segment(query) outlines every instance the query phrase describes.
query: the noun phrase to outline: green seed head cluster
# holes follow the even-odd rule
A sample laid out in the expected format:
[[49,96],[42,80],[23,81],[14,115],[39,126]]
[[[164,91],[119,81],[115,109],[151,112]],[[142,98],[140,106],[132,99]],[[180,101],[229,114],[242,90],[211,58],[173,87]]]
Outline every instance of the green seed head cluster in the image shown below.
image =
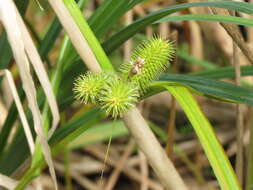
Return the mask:
[[77,78],[74,85],[74,89],[76,99],[78,99],[82,101],[83,103],[88,104],[95,104],[97,103],[99,94],[102,89],[104,85],[104,83],[109,77],[105,74],[96,74],[89,72],[88,72],[84,75],[82,75]]
[[168,65],[170,60],[173,58],[174,52],[173,46],[171,42],[162,39],[162,38],[157,37],[143,43],[143,44],[136,48],[132,55],[130,62],[122,65],[121,70],[124,76],[130,78],[130,81],[136,82],[139,86],[142,95],[145,91],[145,90],[151,81],[157,79],[161,73],[165,71]]
[[106,110],[107,115],[112,115],[115,119],[115,117],[120,116],[131,108],[137,103],[137,99],[139,95],[138,90],[138,88],[132,83],[126,81],[122,79],[117,79],[119,80],[114,80],[109,83],[106,84],[104,89],[101,91],[101,95],[100,102],[102,106],[102,109]]
[[135,50],[129,63],[124,63],[121,67],[119,75],[112,73],[104,73],[94,74],[90,72],[77,78],[74,88],[75,97],[85,103],[100,105],[107,115],[110,115],[114,118],[120,116],[136,104],[140,93],[143,94],[151,81],[158,78],[161,73],[164,72],[168,64],[168,61],[172,59],[174,52],[174,50],[171,43],[158,37],[145,42]]
[[74,87],[75,97],[85,103],[95,104],[101,106],[105,111],[107,115],[111,115],[114,118],[120,116],[127,111],[137,103],[137,99],[139,95],[138,90],[131,82],[126,81],[119,77],[115,74],[109,73],[104,73],[94,74],[89,72],[86,75],[82,75],[79,77],[77,79]]

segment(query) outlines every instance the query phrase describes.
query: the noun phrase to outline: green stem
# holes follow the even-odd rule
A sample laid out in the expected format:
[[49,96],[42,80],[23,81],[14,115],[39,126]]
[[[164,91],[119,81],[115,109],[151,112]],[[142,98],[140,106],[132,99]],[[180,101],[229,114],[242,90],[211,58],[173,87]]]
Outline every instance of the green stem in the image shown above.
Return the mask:
[[84,18],[78,6],[74,0],[63,0],[63,2],[68,10],[70,14],[79,28],[85,39],[86,39],[94,54],[102,69],[106,71],[110,71],[112,72],[115,70],[114,69],[107,56],[104,51],[99,42],[93,33],[88,24]]

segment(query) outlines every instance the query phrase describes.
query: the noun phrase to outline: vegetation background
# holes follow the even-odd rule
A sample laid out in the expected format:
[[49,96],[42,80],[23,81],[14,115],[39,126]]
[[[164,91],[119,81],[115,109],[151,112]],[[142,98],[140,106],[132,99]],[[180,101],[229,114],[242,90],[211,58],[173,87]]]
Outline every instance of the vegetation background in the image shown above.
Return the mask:
[[[152,189],[156,190],[169,189],[182,190],[186,189],[199,190],[212,189],[235,190],[242,189],[251,190],[253,186],[253,142],[252,117],[253,93],[252,89],[253,57],[251,49],[253,38],[252,21],[253,5],[250,1],[151,0],[52,0],[44,1],[22,0],[0,0],[0,81],[0,188],[13,189],[57,189],[75,190],[82,189],[97,190]],[[135,109],[129,111],[117,120],[105,116],[104,111],[92,105],[84,105],[74,99],[73,89],[75,78],[89,70],[93,72],[116,71],[121,64],[130,60],[133,49],[144,40],[151,39],[154,35],[173,41],[176,51],[174,58],[165,74],[151,83],[148,91],[143,96]]]

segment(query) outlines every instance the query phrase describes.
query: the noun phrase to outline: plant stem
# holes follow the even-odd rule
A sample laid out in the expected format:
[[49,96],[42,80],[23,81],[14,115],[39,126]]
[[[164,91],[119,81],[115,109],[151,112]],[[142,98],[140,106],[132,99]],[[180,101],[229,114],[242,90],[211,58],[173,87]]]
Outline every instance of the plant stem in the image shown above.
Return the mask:
[[154,170],[156,174],[165,187],[169,189],[174,189],[176,188],[182,190],[188,189],[187,188],[172,163],[168,158],[165,152],[152,132],[140,113],[137,108],[133,108],[123,115],[123,120],[126,126],[129,130],[135,141],[138,145],[147,158],[150,164]]

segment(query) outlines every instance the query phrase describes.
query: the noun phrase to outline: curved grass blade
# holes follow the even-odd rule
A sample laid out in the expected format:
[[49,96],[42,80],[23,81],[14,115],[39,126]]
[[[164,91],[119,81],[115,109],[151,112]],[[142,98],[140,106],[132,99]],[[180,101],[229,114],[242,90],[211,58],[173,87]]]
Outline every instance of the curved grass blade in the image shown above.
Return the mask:
[[253,20],[248,18],[243,18],[235,16],[218,15],[210,14],[187,14],[185,15],[171,16],[164,18],[161,19],[155,22],[154,24],[164,22],[183,21],[187,20],[204,21],[208,21],[223,22],[240,25],[252,27],[253,25]]
[[[213,69],[205,71],[190,73],[190,75],[194,76],[205,77],[213,79],[229,78],[234,79],[235,77],[235,71],[234,67],[228,66],[229,67],[224,67],[216,69]],[[249,65],[245,66],[241,66],[240,68],[241,72],[241,76],[252,76],[253,74],[253,66]]]
[[3,75],[5,75],[6,78],[14,100],[18,111],[19,113],[21,122],[23,126],[28,143],[31,155],[32,153],[33,155],[35,148],[35,146],[32,134],[26,117],[21,101],[18,95],[17,89],[16,88],[15,83],[10,71],[6,69],[4,70],[0,70],[0,76]]
[[205,60],[199,59],[191,55],[187,52],[185,50],[177,49],[176,53],[178,57],[178,58],[182,59],[191,64],[192,63],[196,65],[198,65],[202,67],[207,70],[216,69],[217,67],[216,65],[210,62]]
[[213,128],[209,122],[200,109],[197,103],[187,88],[180,86],[172,86],[166,85],[165,88],[173,95],[184,111],[192,125],[198,137],[201,144],[210,163],[217,178],[219,183],[222,190],[240,190],[241,188],[229,161],[222,147],[214,133]]
[[109,28],[111,26],[126,12],[134,6],[145,0],[123,0],[119,1],[111,0],[107,0],[102,2],[102,4],[89,19],[89,24],[93,31],[96,36],[99,37],[105,33]]
[[[102,111],[97,108],[95,108],[83,114],[77,118],[70,121],[64,125],[60,128],[58,128],[49,141],[50,146],[52,147],[52,150],[53,156],[61,151],[67,146],[69,142],[71,142],[76,138],[81,135],[88,129],[95,124],[100,121],[105,117],[105,115]],[[46,166],[45,159],[44,161],[43,157],[39,157],[39,159],[32,168],[29,169],[22,177],[19,184],[18,185],[15,190],[19,190],[24,189],[29,182],[37,176],[36,173],[37,170],[42,168]]]
[[162,18],[168,15],[182,10],[187,8],[194,7],[211,7],[222,8],[232,10],[249,14],[253,14],[253,4],[251,3],[240,2],[228,1],[216,1],[214,2],[205,2],[187,3],[171,6],[151,13],[144,17],[137,20],[128,26],[124,28],[107,40],[103,43],[103,46],[106,51],[106,53],[110,53],[135,34],[140,30],[148,25],[153,23]]
[[215,80],[202,77],[195,76],[191,76],[179,74],[165,74],[160,77],[159,81],[163,82],[167,81],[168,82],[173,82],[178,83],[191,88],[196,91],[208,96],[216,98],[221,99],[229,100],[234,102],[247,104],[249,105],[253,105],[253,90],[241,87],[225,82]]
[[[53,162],[50,155],[50,151],[49,146],[47,142],[46,137],[42,128],[42,122],[39,108],[36,99],[36,92],[34,82],[33,82],[29,68],[29,63],[27,55],[33,54],[34,56],[32,49],[31,44],[24,43],[26,36],[28,32],[24,30],[24,24],[20,15],[16,8],[15,4],[10,0],[8,0],[1,4],[0,5],[1,15],[1,19],[8,35],[8,38],[13,51],[15,59],[19,69],[22,82],[26,95],[28,99],[28,105],[33,115],[34,123],[34,127],[40,141],[43,153],[47,162],[49,166],[50,173],[53,179],[55,187],[57,190],[57,185],[55,171],[54,172]],[[17,29],[13,34],[13,28],[12,30],[13,24]],[[46,90],[51,90],[49,86]],[[28,38],[25,40],[31,40]],[[32,39],[31,42],[27,41],[32,44]],[[39,71],[43,72],[44,70]],[[35,67],[36,73],[37,71]],[[46,79],[48,78],[43,78]],[[55,97],[50,97],[53,98]]]
[[109,71],[113,71],[114,70],[109,60],[104,51],[103,51],[101,46],[97,39],[90,28],[88,24],[84,18],[78,6],[74,0],[63,0],[63,1],[65,5],[75,22],[79,28],[83,36],[87,41],[93,52],[99,64],[101,65],[102,69]]

